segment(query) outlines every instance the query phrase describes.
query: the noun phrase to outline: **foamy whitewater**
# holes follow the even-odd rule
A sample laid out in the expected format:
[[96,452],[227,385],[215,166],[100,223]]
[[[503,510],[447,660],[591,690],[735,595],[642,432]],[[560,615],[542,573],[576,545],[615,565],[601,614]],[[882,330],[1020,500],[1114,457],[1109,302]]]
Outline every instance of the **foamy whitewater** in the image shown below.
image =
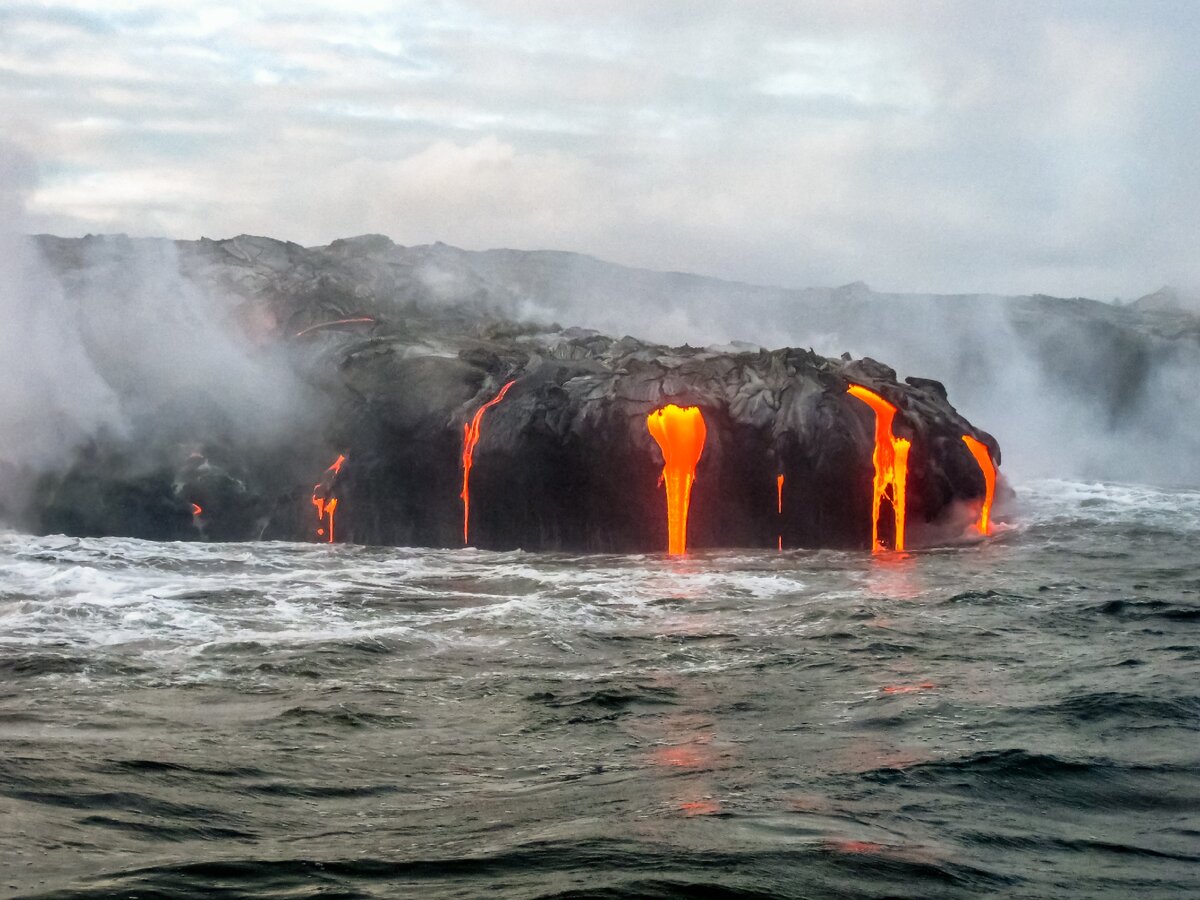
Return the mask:
[[160,544],[130,540],[0,535],[0,893],[33,897],[187,896],[368,897],[747,897],[1176,897],[1200,895],[1200,492],[1046,480],[1018,485],[1019,511],[1010,528],[988,541],[891,557],[827,551],[693,553],[681,561],[662,556],[580,556],[286,544]]

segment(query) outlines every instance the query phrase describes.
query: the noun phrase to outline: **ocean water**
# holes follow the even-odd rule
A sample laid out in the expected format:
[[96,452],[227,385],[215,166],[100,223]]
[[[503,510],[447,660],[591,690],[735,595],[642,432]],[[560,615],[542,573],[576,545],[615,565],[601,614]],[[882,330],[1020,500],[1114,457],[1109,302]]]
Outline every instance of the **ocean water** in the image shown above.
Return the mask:
[[288,544],[181,544],[0,534],[0,895],[28,897],[678,897],[1200,897],[1200,493],[1121,485],[1039,482],[1019,486],[1019,510],[1010,527],[989,541],[884,557],[842,552],[720,552],[687,556],[579,556]]

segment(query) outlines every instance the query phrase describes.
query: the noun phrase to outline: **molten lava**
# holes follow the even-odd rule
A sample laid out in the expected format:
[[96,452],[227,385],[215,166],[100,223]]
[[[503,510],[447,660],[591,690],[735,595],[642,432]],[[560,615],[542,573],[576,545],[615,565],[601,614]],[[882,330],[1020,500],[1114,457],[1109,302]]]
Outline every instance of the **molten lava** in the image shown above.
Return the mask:
[[982,472],[985,480],[985,495],[976,529],[980,534],[985,536],[990,534],[990,512],[994,497],[995,489],[996,471],[987,446],[970,435],[963,435],[962,438]]
[[911,441],[893,436],[892,425],[897,408],[877,394],[862,386],[851,384],[847,392],[869,405],[875,413],[876,424],[875,433],[872,523],[872,550],[877,553],[882,549],[878,538],[880,507],[886,495],[890,501],[894,518],[894,550],[904,551],[907,462]]
[[682,408],[671,404],[652,412],[647,417],[648,429],[660,447],[664,460],[662,479],[666,489],[668,524],[668,552],[674,556],[686,553],[686,537],[691,488],[695,479],[695,469],[702,453],[706,438],[706,426],[699,407]]
[[[783,504],[783,487],[785,478],[783,474],[779,474],[776,479],[777,485],[777,511],[778,515],[782,516]],[[778,549],[782,552],[782,533],[780,532],[778,536]]]
[[336,325],[362,323],[375,323],[375,318],[363,316],[357,317],[346,318],[315,324],[295,333],[295,337],[300,337],[313,331]]
[[463,502],[463,544],[468,546],[470,504],[469,489],[470,474],[473,463],[473,454],[481,436],[481,424],[484,413],[502,400],[515,381],[508,381],[492,399],[479,408],[469,424],[464,424],[464,434],[462,455],[463,485],[460,496]]
[[346,460],[346,455],[340,454],[337,458],[326,470],[320,481],[313,486],[312,503],[316,509],[318,520],[322,525],[317,530],[317,536],[325,538],[328,543],[334,543],[334,518],[338,503],[338,499],[329,496],[333,483]]

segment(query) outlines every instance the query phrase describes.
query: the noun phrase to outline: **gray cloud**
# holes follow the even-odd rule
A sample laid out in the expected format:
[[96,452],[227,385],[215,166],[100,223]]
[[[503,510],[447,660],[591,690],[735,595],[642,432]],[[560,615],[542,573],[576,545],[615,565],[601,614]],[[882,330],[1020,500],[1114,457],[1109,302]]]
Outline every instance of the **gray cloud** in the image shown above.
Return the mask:
[[1198,8],[1187,3],[827,3],[437,2],[355,4],[352,12],[322,3],[207,4],[78,2],[0,9],[0,115],[41,172],[24,205],[31,225],[65,234],[115,230],[180,237],[258,232],[311,244],[354,233],[381,231],[401,242],[573,249],[629,264],[791,285],[842,283],[861,278],[882,289],[1137,296],[1165,281],[1200,283],[1194,251],[1200,179],[1195,166]]

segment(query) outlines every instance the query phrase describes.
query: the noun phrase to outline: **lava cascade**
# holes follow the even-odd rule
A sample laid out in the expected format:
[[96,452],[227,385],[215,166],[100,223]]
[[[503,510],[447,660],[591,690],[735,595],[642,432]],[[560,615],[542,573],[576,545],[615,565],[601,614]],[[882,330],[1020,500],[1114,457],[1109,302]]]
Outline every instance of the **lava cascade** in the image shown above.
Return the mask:
[[[778,474],[776,479],[777,489],[777,513],[781,518],[783,509],[783,487],[785,479],[784,474]],[[779,551],[782,551],[782,533],[778,533],[778,539],[777,543]]]
[[981,507],[979,519],[975,527],[980,534],[985,536],[991,534],[990,515],[991,507],[994,499],[996,475],[996,470],[987,446],[972,436],[964,434],[962,438],[982,472],[985,480],[985,496]]
[[300,337],[317,330],[332,326],[345,324],[368,323],[374,323],[376,320],[372,317],[364,316],[356,317],[344,318],[320,323],[309,326],[295,333],[294,337]]
[[334,480],[340,472],[346,458],[344,454],[340,454],[337,458],[326,470],[320,481],[313,486],[312,503],[316,509],[318,520],[321,525],[316,532],[319,537],[324,537],[328,543],[334,543],[334,518],[338,503],[337,498],[332,498],[328,496]]
[[702,413],[698,407],[679,407],[673,403],[650,413],[647,417],[647,427],[661,449],[664,461],[662,479],[666,493],[668,521],[668,552],[674,556],[686,553],[687,526],[691,489],[695,479],[695,470],[702,453],[707,433]]
[[464,424],[464,434],[462,456],[463,482],[461,497],[463,504],[463,544],[468,546],[469,536],[470,497],[469,492],[470,474],[473,463],[473,454],[481,435],[481,426],[484,413],[490,408],[501,402],[515,381],[508,381],[493,398],[479,408],[469,424]]
[[885,495],[890,499],[894,518],[894,550],[903,551],[905,546],[905,518],[907,462],[911,441],[893,436],[892,426],[897,407],[863,386],[851,384],[847,392],[870,406],[875,414],[875,431],[873,459],[874,470],[872,510],[872,552],[879,552],[882,548],[878,540],[880,508]]

